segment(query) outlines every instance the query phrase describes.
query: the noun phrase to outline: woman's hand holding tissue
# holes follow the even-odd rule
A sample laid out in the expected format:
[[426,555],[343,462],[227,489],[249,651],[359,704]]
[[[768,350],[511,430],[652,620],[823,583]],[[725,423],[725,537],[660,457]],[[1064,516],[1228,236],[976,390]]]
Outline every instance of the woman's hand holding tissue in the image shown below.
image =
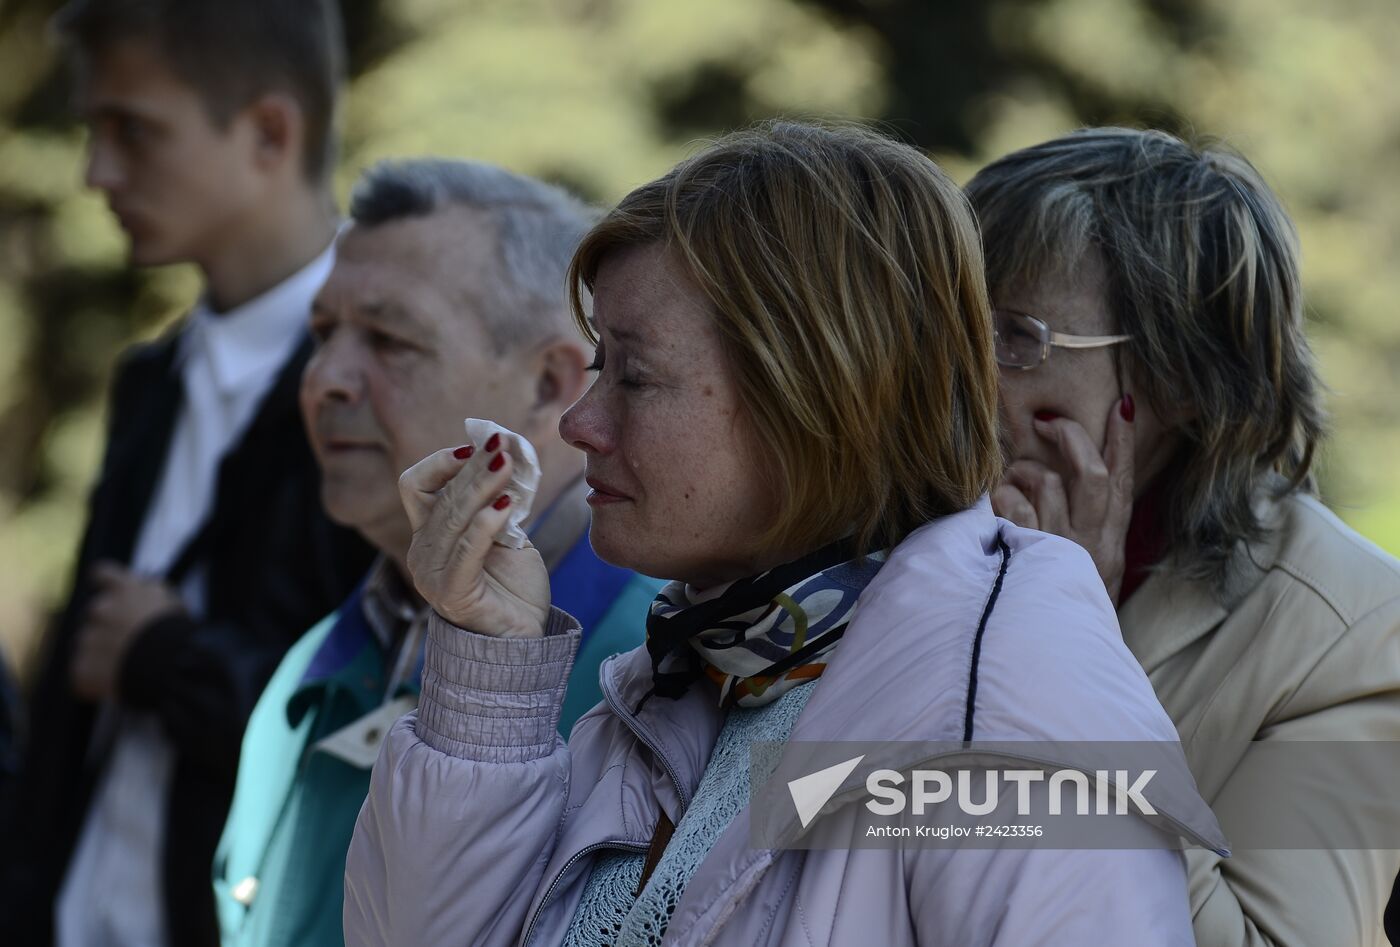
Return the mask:
[[[524,538],[518,523],[527,516],[538,474],[533,452],[521,437],[492,425],[493,430],[485,439],[456,449],[441,449],[417,463],[399,478],[400,491],[413,533],[406,564],[419,594],[447,621],[474,632],[501,637],[541,637],[550,605],[549,575],[539,554]],[[535,467],[533,479],[523,468]]]

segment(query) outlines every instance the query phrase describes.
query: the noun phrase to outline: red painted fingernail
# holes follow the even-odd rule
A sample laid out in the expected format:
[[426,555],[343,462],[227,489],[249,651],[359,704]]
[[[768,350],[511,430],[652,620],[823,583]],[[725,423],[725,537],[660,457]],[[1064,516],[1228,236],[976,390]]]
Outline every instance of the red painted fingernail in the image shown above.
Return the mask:
[[493,472],[499,470],[505,463],[505,454],[496,454],[492,459],[488,465],[488,470]]
[[453,456],[458,459],[464,460],[470,458],[474,452],[474,446],[469,444],[459,447],[453,451]]
[[503,510],[511,503],[509,495],[503,495],[493,502],[492,507],[497,510]]
[[1125,421],[1130,422],[1134,421],[1135,411],[1135,404],[1131,394],[1125,394],[1120,403],[1120,414]]
[[1047,410],[1042,409],[1035,412],[1033,417],[1037,420],[1044,422],[1052,421],[1060,417],[1057,413]]
[[500,435],[493,433],[485,444],[485,449],[489,452],[494,452],[500,447]]

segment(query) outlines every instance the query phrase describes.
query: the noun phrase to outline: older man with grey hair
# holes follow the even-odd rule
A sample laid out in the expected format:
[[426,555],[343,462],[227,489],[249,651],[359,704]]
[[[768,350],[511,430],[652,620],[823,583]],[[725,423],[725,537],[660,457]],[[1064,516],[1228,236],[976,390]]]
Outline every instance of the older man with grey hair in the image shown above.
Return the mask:
[[[381,554],[357,591],[291,649],[256,706],[244,738],[236,794],[214,864],[214,881],[225,945],[340,944],[345,853],[383,735],[393,721],[416,705],[426,607],[405,577],[411,533],[396,485],[401,472],[431,452],[462,444],[464,417],[489,418],[530,440],[542,471],[531,516],[522,524],[550,570],[553,600],[579,618],[586,632],[566,697],[561,730],[599,700],[598,667],[604,656],[637,646],[656,583],[599,561],[589,547],[582,457],[556,433],[560,415],[585,389],[590,355],[566,305],[565,278],[572,251],[593,221],[592,211],[558,188],[489,165],[465,161],[421,160],[383,164],[367,173],[352,197],[351,222],[339,239],[336,265],[312,307],[311,328],[318,343],[302,378],[301,409],[322,476],[322,500],[331,518],[358,530]],[[489,442],[459,449],[499,450]]]

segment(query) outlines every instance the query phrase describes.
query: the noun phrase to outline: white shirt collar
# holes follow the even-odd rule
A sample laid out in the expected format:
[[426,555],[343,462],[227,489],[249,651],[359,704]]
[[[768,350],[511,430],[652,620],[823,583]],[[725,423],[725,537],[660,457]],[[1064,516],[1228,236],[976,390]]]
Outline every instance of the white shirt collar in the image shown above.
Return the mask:
[[230,397],[254,379],[277,371],[305,332],[308,324],[311,303],[333,267],[335,252],[333,243],[304,267],[264,293],[225,313],[215,314],[202,298],[191,316],[185,356],[197,355],[207,363],[219,393]]

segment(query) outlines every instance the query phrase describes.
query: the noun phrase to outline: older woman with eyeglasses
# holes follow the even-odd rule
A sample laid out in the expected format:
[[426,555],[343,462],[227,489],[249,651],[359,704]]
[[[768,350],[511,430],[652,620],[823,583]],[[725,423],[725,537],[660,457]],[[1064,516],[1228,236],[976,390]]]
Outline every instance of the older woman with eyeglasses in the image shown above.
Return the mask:
[[1116,606],[1124,637],[1177,725],[1197,782],[1226,830],[1274,817],[1282,848],[1288,822],[1372,826],[1372,839],[1353,837],[1329,851],[1237,850],[1229,860],[1199,849],[1187,853],[1194,928],[1202,946],[1384,944],[1379,920],[1398,860],[1381,831],[1400,824],[1400,807],[1385,798],[1394,781],[1358,801],[1354,774],[1309,772],[1304,758],[1280,768],[1251,741],[1400,740],[1400,563],[1344,526],[1313,494],[1312,467],[1324,430],[1319,383],[1305,335],[1295,230],[1278,201],[1248,161],[1221,148],[1198,149],[1164,133],[1108,128],[1085,130],[1011,154],[980,171],[965,189],[981,219],[1001,371],[1002,418],[1012,460],[992,500],[1001,516],[1073,539],[1089,551]]
[[[650,606],[646,648],[610,659],[601,673],[605,702],[580,719],[566,744],[554,732],[578,623],[550,606],[548,579],[535,550],[494,544],[513,503],[505,488],[516,460],[506,439],[427,457],[400,481],[415,534],[407,565],[432,608],[420,709],[393,727],[379,759],[346,861],[346,933],[349,944],[596,945],[1005,945],[1110,943],[1183,946],[1191,941],[1182,856],[1170,849],[1003,845],[990,849],[873,847],[839,831],[863,817],[867,773],[846,767],[845,787],[818,821],[849,843],[808,850],[754,844],[750,746],[876,740],[897,773],[927,761],[929,740],[961,752],[997,741],[1028,743],[1041,763],[1060,741],[1153,741],[1179,791],[1150,795],[1158,817],[1195,843],[1223,846],[1189,776],[1171,725],[1121,638],[1090,558],[1070,542],[996,519],[986,497],[1000,471],[992,333],[975,223],[959,190],[919,152],[864,130],[779,123],[725,138],[625,198],[581,243],[570,282],[581,327],[597,338],[596,383],[559,423],[562,436],[586,455],[594,548],[603,559],[673,580]],[[778,782],[777,811],[789,825],[808,820]]]

